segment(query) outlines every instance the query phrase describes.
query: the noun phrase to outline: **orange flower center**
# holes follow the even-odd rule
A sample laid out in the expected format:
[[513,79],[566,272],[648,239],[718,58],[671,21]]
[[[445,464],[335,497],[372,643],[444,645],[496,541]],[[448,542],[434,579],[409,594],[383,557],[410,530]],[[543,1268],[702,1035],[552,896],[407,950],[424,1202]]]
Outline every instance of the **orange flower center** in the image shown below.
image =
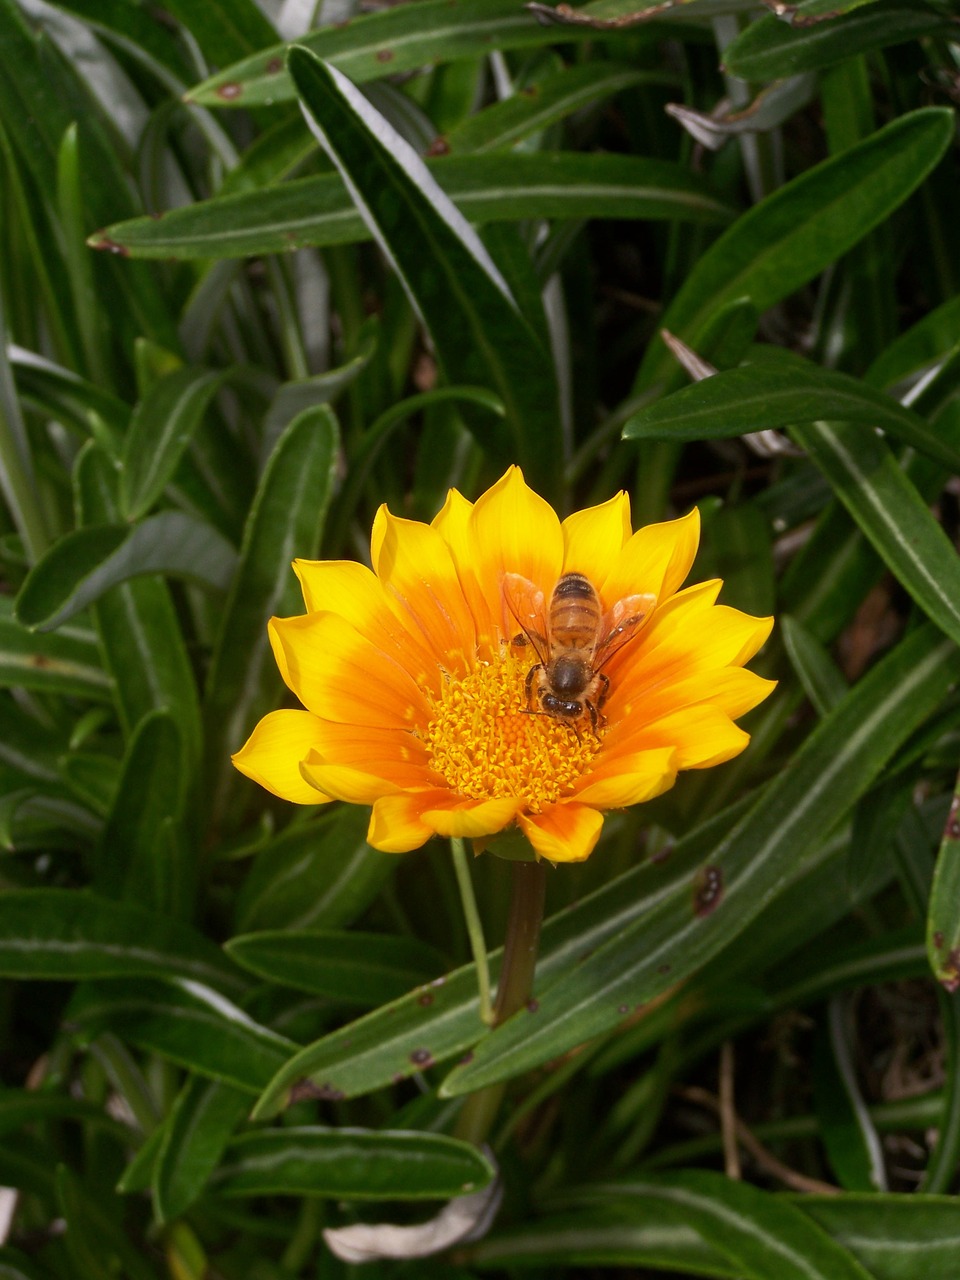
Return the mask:
[[600,738],[581,722],[576,727],[549,715],[528,712],[524,684],[531,662],[506,655],[502,660],[480,664],[464,676],[446,678],[439,695],[433,698],[433,714],[423,732],[431,767],[452,790],[469,799],[521,797],[528,811],[535,813],[571,793],[600,748]]

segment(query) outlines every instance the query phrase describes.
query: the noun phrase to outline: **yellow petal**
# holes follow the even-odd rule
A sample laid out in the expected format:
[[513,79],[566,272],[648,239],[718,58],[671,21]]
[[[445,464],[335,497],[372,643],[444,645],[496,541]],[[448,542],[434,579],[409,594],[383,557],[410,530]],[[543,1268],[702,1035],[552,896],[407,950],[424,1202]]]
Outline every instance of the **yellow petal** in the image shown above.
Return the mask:
[[688,706],[709,703],[733,719],[739,718],[766,698],[776,686],[776,681],[767,680],[746,669],[734,667],[695,673],[675,681],[664,683],[648,691],[631,693],[632,705],[625,718],[614,719],[611,711],[610,729],[605,741],[607,745],[617,747],[643,730],[638,727]]
[[749,735],[737,726],[720,709],[707,705],[697,705],[679,710],[646,727],[633,741],[636,746],[673,746],[676,751],[676,765],[678,769],[705,768],[722,763],[740,754],[749,743]]
[[[434,831],[424,823],[421,816],[424,804],[429,802],[429,798],[417,793],[399,793],[382,797],[374,803],[366,840],[373,847],[385,853],[397,853],[406,852],[420,847],[434,835]],[[431,793],[434,799],[446,793]]]
[[374,646],[343,619],[334,614],[315,613],[293,618],[271,620],[268,629],[276,660],[286,684],[309,710],[326,719],[359,725],[408,729],[428,716],[424,696],[411,677],[396,662]]
[[317,741],[318,719],[307,711],[283,709],[270,713],[259,722],[245,744],[232,758],[234,765],[245,775],[282,799],[299,804],[319,804],[328,802],[330,797],[319,792],[301,776],[299,765]]
[[469,557],[474,567],[492,625],[499,625],[501,614],[501,587],[505,573],[515,573],[530,580],[549,595],[563,568],[563,537],[558,517],[549,504],[526,486],[519,468],[512,466],[496,484],[478,499],[470,516],[468,527]]
[[564,553],[563,572],[582,572],[601,590],[607,571],[631,536],[630,503],[628,495],[621,491],[605,503],[576,512],[563,520]]
[[692,567],[699,543],[699,512],[694,507],[688,515],[679,519],[643,527],[630,538],[610,568],[601,589],[604,603],[608,608],[618,599],[631,594],[653,593],[662,604],[677,591]]
[[439,835],[446,837],[478,837],[491,835],[501,830],[512,822],[522,803],[515,798],[510,797],[481,801],[460,801],[447,807],[440,807],[424,811],[421,819]]
[[674,747],[663,747],[629,754],[604,755],[603,764],[584,778],[584,785],[577,789],[576,798],[579,802],[601,809],[622,808],[649,800],[672,787],[677,776],[676,753]]
[[352,803],[371,804],[379,796],[399,790],[417,790],[434,785],[435,781],[428,769],[426,752],[421,742],[409,733],[398,729],[360,727],[319,720],[320,728],[313,746],[301,764],[301,773],[312,784],[333,797]]
[[426,524],[394,517],[382,506],[376,518],[376,557],[373,562],[374,569],[393,606],[424,635],[437,665],[449,671],[467,669],[474,659],[476,644],[474,621],[464,595],[450,550],[439,531]]
[[552,862],[577,862],[585,860],[593,850],[599,838],[603,822],[603,816],[593,808],[573,802],[554,805],[539,815],[518,815],[517,821],[538,855]]
[[326,612],[338,614],[375,645],[426,684],[436,681],[435,657],[418,628],[405,621],[390,605],[383,587],[373,572],[365,566],[353,561],[317,561],[295,560],[293,566],[300,582],[308,612]]
[[[465,598],[473,618],[478,648],[478,656],[488,659],[499,652],[499,603],[486,598],[478,577],[473,555],[470,533],[470,517],[474,507],[457,490],[451,489],[444,506],[432,524],[444,540],[451,554]],[[498,607],[494,613],[492,607],[495,603]]]

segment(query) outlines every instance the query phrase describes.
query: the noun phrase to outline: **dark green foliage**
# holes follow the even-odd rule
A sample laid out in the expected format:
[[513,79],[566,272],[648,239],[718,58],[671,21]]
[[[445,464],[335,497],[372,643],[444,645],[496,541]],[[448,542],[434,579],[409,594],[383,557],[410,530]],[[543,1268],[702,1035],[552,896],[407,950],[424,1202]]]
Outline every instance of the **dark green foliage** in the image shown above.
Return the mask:
[[[501,1275],[956,1280],[960,1209],[960,570],[957,563],[960,349],[956,19],[947,0],[805,0],[800,5],[596,0],[577,10],[511,0],[421,0],[337,9],[335,20],[284,43],[279,1],[0,3],[0,1011],[0,1183],[19,1197],[0,1255],[0,1280],[275,1280],[352,1275],[326,1248],[323,1229],[365,1222],[415,1223],[491,1181],[491,1158],[452,1136],[464,1093],[502,1085],[506,1098],[492,1135],[505,1201],[487,1236],[432,1259],[368,1264],[370,1279]],[[400,859],[370,849],[363,808],[286,806],[239,775],[229,762],[259,717],[285,703],[265,623],[301,609],[292,558],[364,559],[376,508],[430,520],[452,485],[474,498],[513,461],[562,514],[629,489],[636,523],[702,510],[704,538],[693,578],[724,577],[724,601],[779,622],[756,666],[780,686],[746,723],[754,740],[744,755],[608,822],[588,864],[552,871],[534,1001],[491,1033],[483,1027],[449,852],[439,844]],[[506,864],[487,855],[473,866],[496,979],[508,888]]]

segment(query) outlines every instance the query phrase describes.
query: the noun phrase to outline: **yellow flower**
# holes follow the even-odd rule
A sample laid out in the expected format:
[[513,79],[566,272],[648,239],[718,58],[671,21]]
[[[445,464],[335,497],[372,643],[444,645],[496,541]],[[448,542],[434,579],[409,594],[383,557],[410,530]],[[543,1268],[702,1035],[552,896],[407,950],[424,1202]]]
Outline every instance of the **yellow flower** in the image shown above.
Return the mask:
[[[372,807],[368,839],[379,850],[398,853],[419,847],[433,835],[485,838],[516,823],[539,856],[558,862],[588,858],[600,834],[604,812],[647,801],[672,786],[678,770],[718,765],[743,751],[749,736],[732,722],[766,697],[774,684],[742,668],[768,637],[772,623],[715,603],[720,580],[681,589],[700,540],[698,512],[632,532],[626,494],[562,520],[528,487],[515,466],[473,505],[453,489],[431,525],[395,517],[381,507],[373,525],[370,568],[348,561],[294,562],[308,612],[268,624],[282,678],[307,710],[282,709],[265,716],[234,760],[239,770],[285,800],[307,804],[336,799]],[[526,641],[505,603],[505,583],[525,578],[543,592],[547,607],[559,578],[570,571],[584,574],[595,587],[604,611],[626,596],[649,596],[649,617],[603,667],[609,686],[605,699],[594,693],[594,712],[568,718],[542,712],[542,672],[525,685],[542,643]]]

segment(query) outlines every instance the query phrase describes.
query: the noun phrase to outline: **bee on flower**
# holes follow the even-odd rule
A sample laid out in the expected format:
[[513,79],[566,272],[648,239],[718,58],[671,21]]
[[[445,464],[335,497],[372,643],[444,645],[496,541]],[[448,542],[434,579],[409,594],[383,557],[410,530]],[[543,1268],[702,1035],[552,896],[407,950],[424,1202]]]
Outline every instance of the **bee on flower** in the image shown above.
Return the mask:
[[560,520],[549,504],[528,488],[519,469],[514,466],[474,504],[452,489],[442,510],[429,525],[378,511],[371,536],[371,569],[350,561],[295,561],[307,613],[269,622],[270,638],[281,675],[304,709],[277,710],[262,719],[233,761],[243,773],[284,799],[305,805],[338,800],[372,806],[368,840],[377,849],[398,853],[419,847],[433,835],[485,839],[516,825],[539,856],[558,863],[584,860],[597,844],[605,812],[644,802],[672,787],[678,771],[717,765],[739,754],[750,739],[734,722],[768,695],[774,684],[744,668],[770,634],[772,623],[716,603],[720,580],[682,587],[699,545],[699,513],[632,531],[626,493]]

